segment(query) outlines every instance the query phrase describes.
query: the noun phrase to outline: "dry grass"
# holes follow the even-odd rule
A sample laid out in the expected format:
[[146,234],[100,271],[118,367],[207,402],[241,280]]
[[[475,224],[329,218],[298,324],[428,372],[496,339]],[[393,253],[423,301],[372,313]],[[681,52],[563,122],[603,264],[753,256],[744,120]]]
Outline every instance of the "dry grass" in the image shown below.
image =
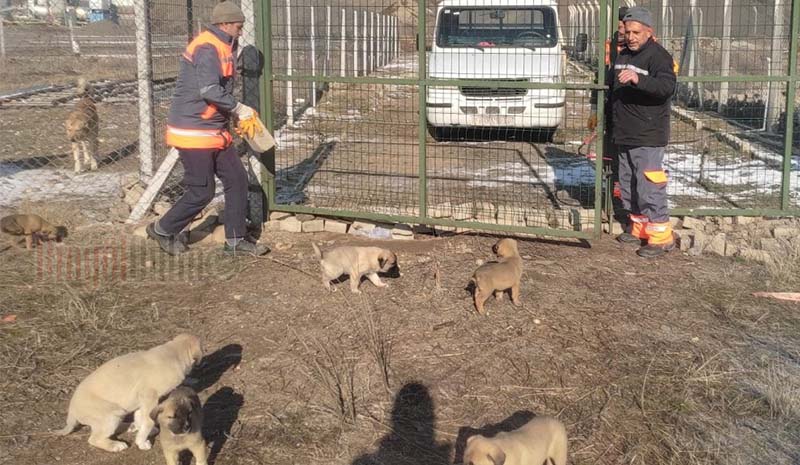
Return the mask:
[[772,254],[772,260],[766,264],[767,270],[773,285],[782,288],[790,288],[796,286],[793,290],[797,291],[797,285],[800,284],[800,242],[780,241],[781,246],[780,250]]

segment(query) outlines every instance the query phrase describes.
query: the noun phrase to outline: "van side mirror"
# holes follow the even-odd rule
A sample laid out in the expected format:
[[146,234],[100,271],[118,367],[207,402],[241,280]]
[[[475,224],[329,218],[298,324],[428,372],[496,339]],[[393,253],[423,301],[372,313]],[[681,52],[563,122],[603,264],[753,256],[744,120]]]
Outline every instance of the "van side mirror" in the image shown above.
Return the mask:
[[575,40],[574,51],[580,53],[587,51],[588,39],[588,35],[585,33],[578,33]]

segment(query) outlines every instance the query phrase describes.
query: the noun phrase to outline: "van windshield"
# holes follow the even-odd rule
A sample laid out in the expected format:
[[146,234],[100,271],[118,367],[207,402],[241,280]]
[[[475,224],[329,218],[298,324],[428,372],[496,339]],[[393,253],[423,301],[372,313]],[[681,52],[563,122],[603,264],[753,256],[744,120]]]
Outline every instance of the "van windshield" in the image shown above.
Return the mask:
[[558,41],[555,12],[551,7],[466,7],[462,8],[450,7],[441,10],[438,20],[436,43],[438,47],[476,47],[480,48],[493,47],[506,47],[547,48],[554,47]]

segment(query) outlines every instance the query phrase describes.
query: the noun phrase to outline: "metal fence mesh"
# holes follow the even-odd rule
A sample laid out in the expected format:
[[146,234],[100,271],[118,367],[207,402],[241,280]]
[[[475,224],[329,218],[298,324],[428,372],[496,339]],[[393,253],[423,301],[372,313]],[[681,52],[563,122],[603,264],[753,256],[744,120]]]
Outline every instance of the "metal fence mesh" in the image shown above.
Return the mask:
[[[272,37],[269,42],[274,77],[270,112],[276,127],[276,204],[410,216],[419,216],[421,199],[429,217],[459,221],[571,230],[592,228],[596,212],[594,154],[599,150],[599,137],[588,144],[591,86],[598,70],[600,5],[593,2],[559,2],[554,17],[540,9],[507,1],[501,18],[485,8],[439,10],[440,2],[429,0],[425,7],[427,59],[422,73],[415,38],[420,16],[417,0],[340,0],[322,3],[311,0],[278,0],[271,2]],[[106,11],[88,11],[88,5],[46,8],[15,1],[2,11],[0,97],[0,208],[17,209],[23,202],[54,198],[109,205],[135,182],[143,189],[168,156],[163,134],[182,49],[206,24],[216,0],[111,2]],[[671,207],[680,209],[716,209],[729,215],[765,211],[797,212],[799,199],[797,154],[786,157],[786,130],[800,127],[800,115],[786,128],[786,106],[789,60],[792,1],[735,0],[716,2],[697,0],[640,1],[654,13],[656,36],[679,64],[679,88],[674,100],[671,143],[667,151]],[[78,78],[87,78],[98,119],[96,171],[88,164],[77,174],[67,122],[79,105]],[[248,18],[240,45],[257,44],[258,3],[246,0],[240,3]],[[182,192],[178,163],[156,199],[172,203]],[[419,78],[470,80],[421,87]],[[259,88],[242,89],[240,78],[237,96],[257,95]],[[609,8],[609,35],[616,29],[616,13]],[[577,47],[581,32],[587,35],[586,48]],[[420,127],[420,114],[425,114],[429,125]],[[420,89],[427,105],[420,109]]]

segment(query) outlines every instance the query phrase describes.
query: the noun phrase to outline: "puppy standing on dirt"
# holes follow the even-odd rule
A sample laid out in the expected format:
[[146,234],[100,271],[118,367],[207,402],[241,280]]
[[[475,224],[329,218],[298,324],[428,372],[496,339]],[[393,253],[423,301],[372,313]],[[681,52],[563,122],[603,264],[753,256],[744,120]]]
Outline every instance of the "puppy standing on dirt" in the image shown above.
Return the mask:
[[326,289],[331,290],[330,281],[339,277],[345,273],[349,276],[351,292],[360,293],[359,286],[361,277],[366,276],[376,287],[385,287],[389,285],[381,281],[378,272],[386,273],[392,271],[397,271],[397,259],[396,254],[384,248],[374,247],[341,246],[325,252],[320,251],[316,244],[312,244],[316,255],[320,260],[322,275],[322,282]]
[[81,96],[74,109],[68,116],[65,122],[67,136],[71,142],[74,161],[74,170],[77,174],[82,171],[81,152],[83,153],[83,162],[89,165],[91,170],[96,170],[98,167],[96,159],[99,147],[99,118],[95,103],[90,94],[90,86],[85,78],[79,78],[76,95]]
[[195,458],[197,465],[207,465],[207,454],[206,445],[202,435],[202,426],[203,416],[199,398],[193,389],[185,386],[181,386],[172,391],[166,399],[151,413],[151,417],[157,421],[160,430],[159,437],[167,465],[178,465],[180,451],[189,450]]
[[501,432],[491,438],[480,435],[468,437],[463,460],[463,465],[567,465],[567,448],[568,444],[566,430],[563,424],[555,418],[545,417],[537,417],[518,429],[510,432]]
[[474,293],[474,300],[476,309],[481,316],[485,313],[484,302],[494,293],[496,300],[501,300],[505,290],[510,289],[512,301],[517,306],[521,305],[520,296],[520,283],[522,272],[522,261],[518,252],[517,243],[514,239],[504,238],[497,242],[493,247],[493,252],[498,256],[498,261],[484,264],[475,271],[471,279],[475,286]]
[[159,398],[169,392],[181,383],[192,368],[203,357],[199,339],[193,335],[181,334],[168,342],[145,351],[139,351],[117,357],[103,364],[83,380],[76,389],[70,401],[66,425],[58,434],[68,435],[80,424],[88,425],[92,429],[88,441],[91,445],[110,452],[117,452],[128,448],[126,443],[111,439],[123,418],[129,413],[134,412],[134,423],[131,430],[137,431],[135,442],[140,449],[147,450],[152,447],[148,439],[154,425],[150,413],[157,407]]
[[66,236],[66,228],[62,226],[54,226],[39,216],[32,214],[15,214],[4,217],[0,220],[0,230],[10,235],[19,236],[25,236],[26,247],[29,251],[33,245],[37,245],[43,240],[55,240],[59,241]]

